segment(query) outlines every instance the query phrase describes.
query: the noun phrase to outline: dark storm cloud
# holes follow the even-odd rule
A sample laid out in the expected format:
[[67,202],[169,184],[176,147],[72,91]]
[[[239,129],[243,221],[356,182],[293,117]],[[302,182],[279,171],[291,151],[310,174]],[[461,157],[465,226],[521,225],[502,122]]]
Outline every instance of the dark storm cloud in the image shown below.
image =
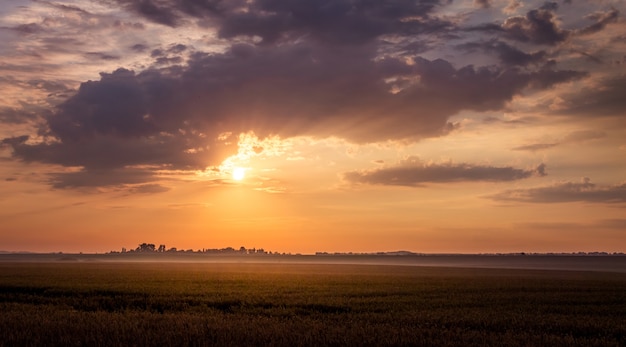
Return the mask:
[[[413,1],[409,0],[391,1],[384,2],[363,0],[264,0],[255,2],[248,13],[233,15],[221,22],[219,33],[221,37],[228,38],[239,35],[260,36],[266,42],[273,42],[284,36],[290,37],[308,35],[320,41],[345,44],[356,43],[363,43],[384,34],[416,34],[430,30],[433,25],[438,26],[442,24],[440,21],[430,22],[427,15],[439,4],[439,0]],[[404,20],[411,17],[414,20]]]
[[[449,129],[448,117],[464,109],[481,111],[500,109],[516,94],[529,87],[543,88],[582,77],[583,73],[572,71],[543,70],[531,72],[493,67],[479,68],[468,66],[458,69],[443,59],[429,60],[414,56],[414,64],[391,58],[376,61],[371,47],[332,49],[315,45],[298,44],[271,49],[238,44],[225,54],[200,56],[191,61],[183,77],[184,89],[193,93],[201,92],[204,106],[198,108],[211,110],[212,118],[225,122],[234,117],[245,117],[247,123],[256,122],[254,130],[266,130],[259,126],[265,125],[282,135],[336,135],[358,142],[417,138],[442,134]],[[394,86],[402,90],[395,94],[389,92]],[[414,82],[417,76],[419,83]]]
[[278,0],[238,1],[212,1],[184,0],[180,1],[150,0],[133,1],[129,0],[117,0],[118,3],[152,21],[169,26],[177,26],[186,18],[190,17],[210,19],[211,25],[217,27],[220,38],[232,38],[240,35],[252,37],[256,36],[262,38],[265,43],[272,43],[283,38],[295,38],[307,36],[321,41],[345,44],[352,43],[364,43],[383,34],[415,34],[452,25],[435,19],[431,20],[427,17],[440,2],[436,0],[408,0],[384,1],[356,0]]
[[587,177],[580,182],[569,182],[561,183],[549,186],[535,188],[508,190],[492,196],[489,198],[499,201],[513,201],[535,203],[553,203],[576,202],[601,203],[626,203],[626,184],[611,186],[599,186],[593,184]]
[[82,138],[91,137],[95,134],[112,135],[126,137],[149,134],[154,132],[153,126],[143,118],[148,112],[148,101],[143,89],[137,80],[134,72],[120,69],[110,74],[102,73],[100,82],[91,81],[81,84],[78,93],[59,106],[59,111],[52,117],[48,119],[50,130],[62,140],[78,140]]
[[388,185],[405,186],[416,187],[428,183],[470,182],[479,181],[488,181],[493,182],[518,180],[528,178],[532,176],[546,176],[544,164],[539,165],[535,170],[527,170],[510,167],[499,167],[479,165],[465,163],[453,164],[425,164],[413,158],[398,166],[362,171],[353,171],[344,173],[343,177],[346,181],[357,184]]
[[571,33],[569,30],[561,29],[557,24],[555,12],[558,7],[557,3],[551,2],[547,2],[542,7],[528,11],[525,16],[516,16],[507,18],[501,25],[493,24],[480,25],[469,30],[478,30],[495,33],[501,33],[503,37],[517,41],[545,45],[555,45],[566,40]]
[[523,42],[529,42],[539,44],[553,45],[565,40],[569,34],[568,31],[560,29],[555,22],[555,16],[551,9],[536,9],[528,12],[525,17],[513,17],[509,18],[503,23],[502,28],[506,32],[508,37]]

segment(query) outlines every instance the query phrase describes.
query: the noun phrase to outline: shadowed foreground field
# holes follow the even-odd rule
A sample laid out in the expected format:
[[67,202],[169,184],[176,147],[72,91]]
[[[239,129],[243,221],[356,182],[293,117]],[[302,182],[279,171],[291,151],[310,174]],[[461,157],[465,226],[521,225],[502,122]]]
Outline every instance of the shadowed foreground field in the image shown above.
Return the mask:
[[60,263],[0,263],[0,345],[7,346],[111,346],[152,345],[167,346],[243,345],[317,346],[324,345],[523,346],[626,346],[626,273],[485,269],[469,269],[358,265],[155,263]]

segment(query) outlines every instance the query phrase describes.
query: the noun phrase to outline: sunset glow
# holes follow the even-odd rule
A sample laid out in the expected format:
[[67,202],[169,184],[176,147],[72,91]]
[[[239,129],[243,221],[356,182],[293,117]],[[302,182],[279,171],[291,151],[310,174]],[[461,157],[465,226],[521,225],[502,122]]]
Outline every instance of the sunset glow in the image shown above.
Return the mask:
[[232,176],[234,180],[239,181],[243,180],[245,176],[245,170],[244,168],[236,167],[238,168],[234,168]]
[[75,252],[105,252],[148,242],[188,249],[248,246],[284,252],[368,252],[406,250],[429,253],[626,251],[626,3],[621,0],[587,1],[444,0],[438,1],[173,1],[82,0],[39,1],[19,0],[0,2],[0,251]]

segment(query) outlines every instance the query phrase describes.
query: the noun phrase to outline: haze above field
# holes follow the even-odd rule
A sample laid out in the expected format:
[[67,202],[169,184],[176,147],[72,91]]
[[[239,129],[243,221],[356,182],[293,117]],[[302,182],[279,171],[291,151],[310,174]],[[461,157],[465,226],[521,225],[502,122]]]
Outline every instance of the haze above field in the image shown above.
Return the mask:
[[144,240],[156,240],[182,249],[247,245],[290,253],[395,251],[400,249],[426,253],[626,251],[626,161],[626,5],[622,0],[564,1],[471,0],[465,1],[266,0],[238,1],[112,0],[16,1],[0,2],[0,248],[7,251],[66,252],[104,252]]

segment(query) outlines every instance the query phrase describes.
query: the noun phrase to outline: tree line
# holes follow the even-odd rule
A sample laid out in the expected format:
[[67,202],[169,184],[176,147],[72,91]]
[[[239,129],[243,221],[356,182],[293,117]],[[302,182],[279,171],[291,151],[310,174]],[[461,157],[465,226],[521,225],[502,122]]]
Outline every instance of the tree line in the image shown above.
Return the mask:
[[[157,248],[156,244],[150,243],[142,243],[133,249],[122,248],[121,253],[204,253],[237,254],[245,255],[252,254],[279,254],[279,253],[266,250],[262,248],[252,248],[248,249],[242,245],[238,250],[232,247],[220,248],[205,248],[196,250],[190,249],[183,250],[175,247],[167,248],[165,244],[160,244]],[[119,253],[114,251],[113,251],[110,253]]]

